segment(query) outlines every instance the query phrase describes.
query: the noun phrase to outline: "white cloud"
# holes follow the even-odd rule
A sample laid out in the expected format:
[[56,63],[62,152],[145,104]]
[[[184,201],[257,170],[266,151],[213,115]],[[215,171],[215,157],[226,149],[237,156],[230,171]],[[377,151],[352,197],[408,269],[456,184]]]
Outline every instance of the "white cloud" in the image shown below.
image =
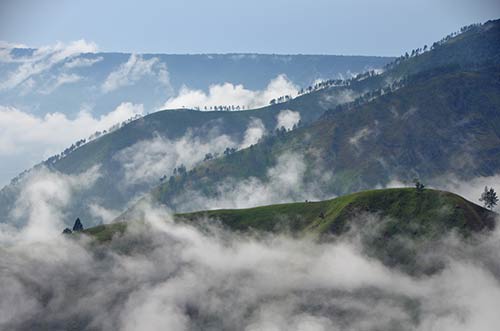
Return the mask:
[[279,129],[283,127],[287,130],[291,130],[294,126],[298,124],[301,118],[300,113],[296,111],[289,110],[287,109],[288,110],[283,110],[278,114],[277,119],[277,123],[276,128]]
[[244,106],[248,108],[256,108],[268,105],[271,99],[285,95],[296,95],[298,91],[298,87],[293,84],[285,75],[281,75],[270,81],[266,89],[259,91],[255,91],[247,89],[242,85],[234,85],[230,83],[210,85],[208,94],[200,90],[192,90],[184,86],[176,97],[169,98],[162,108],[169,109],[176,109],[184,107],[190,108],[199,107],[210,107],[224,105]]
[[94,58],[85,58],[81,57],[75,58],[69,61],[64,64],[64,67],[69,69],[76,68],[85,67],[89,67],[95,64],[96,63],[101,62],[104,58],[101,56]]
[[28,48],[28,46],[24,44],[20,43],[14,43],[2,40],[0,40],[0,48],[3,48],[11,50],[17,48]]
[[309,182],[305,181],[306,163],[303,156],[293,153],[286,153],[279,156],[275,165],[268,169],[265,178],[250,177],[237,180],[229,177],[217,186],[217,193],[207,196],[200,192],[196,192],[188,189],[173,200],[177,210],[187,211],[213,209],[236,208],[246,208],[264,205],[294,201],[315,200],[320,200],[325,198],[324,194],[320,191],[318,183],[323,181],[325,176],[329,176],[329,172],[323,171],[318,167],[318,182]]
[[372,134],[373,130],[368,127],[365,127],[355,132],[353,136],[349,138],[349,143],[357,147],[361,141],[365,139],[371,134]]
[[158,58],[154,57],[148,60],[144,59],[141,55],[131,54],[127,62],[123,63],[118,69],[110,73],[101,87],[102,91],[105,93],[110,92],[122,87],[132,85],[134,84],[146,76],[151,76],[156,77],[159,82],[165,86],[169,86],[169,76],[166,65],[164,63],[160,62]]
[[101,221],[101,223],[106,224],[110,223],[114,220],[119,216],[121,212],[116,210],[110,209],[108,209],[96,203],[89,203],[88,207],[90,211],[90,215],[96,219],[102,220]]
[[63,73],[58,76],[43,89],[39,90],[39,93],[46,94],[50,94],[61,86],[67,84],[75,83],[83,79],[80,75]]
[[[173,221],[169,212],[146,205],[142,211],[145,224],[130,223],[125,235],[105,245],[92,245],[84,238],[68,240],[62,235],[48,236],[35,243],[19,236],[20,240],[5,242],[1,241],[0,272],[0,325],[5,329],[60,329],[69,320],[80,329],[110,330],[197,330],[210,328],[216,330],[360,330],[470,330],[495,331],[500,321],[497,307],[500,303],[499,268],[499,232],[482,237],[479,244],[457,240],[455,244],[441,240],[433,251],[444,263],[441,271],[421,276],[410,275],[385,265],[378,258],[368,256],[361,240],[344,237],[319,242],[306,238],[293,238],[282,235],[255,236],[235,233],[204,222],[203,230]],[[54,218],[51,213],[40,213],[47,222]],[[359,217],[353,216],[353,222],[363,222]],[[418,252],[417,259],[426,258]],[[0,231],[0,238],[7,237]],[[409,239],[407,245],[414,243]]]
[[[144,112],[143,106],[129,103],[123,103],[110,113],[97,117],[86,111],[82,111],[73,119],[61,113],[50,113],[40,117],[27,113],[15,108],[0,106],[0,156],[4,165],[11,163],[17,164],[18,170],[29,167],[45,158],[58,153],[79,139],[86,138],[95,132],[108,129],[113,125],[119,123]],[[20,156],[26,164],[20,162]]]
[[36,49],[31,56],[13,59],[13,61],[21,63],[15,70],[8,73],[6,78],[0,82],[0,90],[12,89],[22,84],[26,81],[42,73],[47,71],[55,65],[82,53],[93,53],[97,51],[97,46],[93,43],[89,43],[84,40],[79,40],[66,44],[59,42],[52,46],[46,46]]
[[[70,176],[49,171],[45,167],[32,171],[24,181],[18,198],[15,203],[15,207],[11,213],[15,220],[29,220],[22,226],[19,234],[23,240],[32,241],[37,241],[53,237],[55,233],[59,233],[65,224],[64,215],[61,211],[64,207],[68,205],[75,191],[87,189],[91,187],[100,176],[99,167],[95,166],[85,172],[74,176]],[[17,240],[21,238],[11,238]]]
[[240,148],[246,148],[259,142],[260,139],[265,135],[266,131],[265,125],[263,123],[261,119],[256,118],[252,118],[249,123],[246,130],[244,135],[244,139],[240,146]]
[[251,118],[249,122],[242,141],[238,141],[234,138],[224,134],[220,134],[215,130],[201,137],[196,135],[189,129],[184,136],[177,139],[168,139],[161,136],[157,136],[152,139],[137,142],[137,143],[118,152],[113,158],[120,163],[120,168],[116,170],[122,172],[123,179],[119,184],[125,186],[145,184],[153,184],[158,183],[159,178],[165,175],[169,177],[175,168],[184,165],[188,170],[204,159],[207,154],[222,156],[226,148],[234,148],[238,149],[245,148],[257,143],[265,134],[265,127],[261,120],[256,118]]
[[23,44],[12,43],[5,41],[1,41],[0,39],[0,62],[4,62],[6,63],[13,62],[14,60],[11,55],[11,51],[16,48],[27,48],[27,46]]
[[324,109],[328,109],[332,107],[340,104],[347,103],[354,101],[360,94],[350,89],[332,89],[326,92],[328,93],[323,93],[320,102],[321,107]]
[[178,139],[171,140],[158,136],[153,139],[139,142],[119,152],[114,158],[119,161],[124,172],[124,184],[131,185],[147,183],[157,183],[159,178],[164,175],[170,176],[174,168],[184,165],[188,169],[192,168],[195,164],[203,160],[207,153],[221,153],[227,148],[237,147],[237,143],[233,141],[228,135],[213,136],[209,136],[202,139],[193,135],[191,132],[187,132],[184,136]]

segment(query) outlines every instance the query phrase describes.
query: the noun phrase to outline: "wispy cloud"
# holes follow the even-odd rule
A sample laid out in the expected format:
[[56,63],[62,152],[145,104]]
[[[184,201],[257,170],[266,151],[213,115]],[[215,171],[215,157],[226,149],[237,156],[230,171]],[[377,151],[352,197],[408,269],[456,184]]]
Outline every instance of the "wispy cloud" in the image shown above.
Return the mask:
[[148,76],[156,77],[157,81],[167,87],[170,86],[169,76],[166,64],[162,63],[158,58],[154,57],[150,59],[145,59],[140,55],[133,54],[129,57],[128,61],[122,64],[114,71],[109,74],[101,87],[102,91],[106,93],[110,92],[125,86],[133,85],[139,81],[144,77]]
[[296,111],[289,110],[287,109],[288,110],[283,110],[278,114],[277,119],[277,123],[276,128],[279,129],[283,127],[287,130],[291,130],[294,126],[298,124],[301,118],[300,113]]
[[61,86],[64,85],[68,84],[75,83],[83,79],[83,77],[73,73],[72,74],[62,73],[56,77],[51,81],[48,82],[46,86],[38,91],[39,93],[44,94],[49,94],[53,92]]
[[75,58],[69,61],[64,64],[64,67],[70,69],[74,68],[87,67],[93,66],[95,64],[102,61],[104,58],[101,56],[94,58],[85,58],[81,57]]
[[237,147],[237,143],[227,135],[214,135],[201,138],[192,134],[192,132],[187,132],[185,135],[177,139],[170,140],[159,136],[149,140],[141,141],[121,151],[113,158],[119,162],[124,178],[123,185],[130,185],[158,183],[158,179],[164,175],[170,176],[174,168],[184,165],[188,169],[192,168],[195,164],[203,160],[206,154],[211,153],[221,153],[227,148]]
[[5,63],[13,62],[14,60],[11,53],[13,49],[20,48],[27,48],[27,46],[23,44],[16,43],[12,43],[0,40],[0,62],[7,62]]
[[152,185],[158,183],[159,177],[172,175],[173,169],[183,165],[189,170],[205,159],[206,155],[210,154],[214,157],[223,155],[224,151],[228,148],[241,149],[257,143],[266,133],[265,127],[261,120],[256,118],[251,118],[243,135],[243,140],[224,134],[220,134],[216,128],[212,131],[200,135],[194,130],[189,130],[181,137],[174,139],[168,139],[159,135],[154,138],[140,141],[118,152],[113,158],[118,164],[116,171],[124,178],[119,184],[126,187],[145,184]]
[[[66,175],[60,173],[52,172],[45,168],[40,168],[30,173],[24,181],[20,192],[11,213],[12,220],[20,220],[21,224],[15,224],[22,230],[18,233],[21,237],[11,239],[23,240],[31,242],[52,238],[65,224],[65,216],[62,212],[63,208],[69,204],[75,192],[91,188],[95,182],[100,177],[99,166],[93,166],[83,173],[72,176]],[[24,225],[23,221],[28,221]]]
[[245,129],[244,139],[240,147],[242,148],[246,148],[259,142],[259,141],[266,133],[266,129],[264,124],[261,119],[255,118],[251,118],[246,130]]
[[264,178],[250,177],[239,179],[229,177],[220,182],[215,189],[216,193],[208,195],[191,189],[187,189],[174,198],[173,204],[177,210],[186,211],[227,208],[246,208],[277,203],[281,203],[293,201],[318,200],[328,197],[321,191],[319,183],[325,180],[331,174],[317,166],[317,180],[313,182],[305,181],[307,166],[304,156],[293,153],[285,153],[277,157],[276,164],[268,169]]
[[10,57],[10,61],[14,61],[19,63],[19,66],[14,70],[8,73],[6,78],[0,82],[0,90],[5,90],[14,88],[33,78],[42,73],[47,71],[57,64],[83,53],[93,53],[97,51],[97,45],[94,43],[89,43],[84,40],[78,40],[68,44],[60,43],[60,42],[52,46],[46,46],[36,49],[32,55],[14,59]]

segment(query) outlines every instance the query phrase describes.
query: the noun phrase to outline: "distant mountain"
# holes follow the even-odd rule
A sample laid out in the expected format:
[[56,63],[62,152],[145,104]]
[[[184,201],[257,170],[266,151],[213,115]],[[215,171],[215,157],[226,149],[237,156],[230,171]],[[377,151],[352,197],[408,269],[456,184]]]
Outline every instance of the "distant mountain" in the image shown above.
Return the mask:
[[[164,111],[146,116],[69,152],[63,157],[44,162],[46,166],[63,174],[74,175],[98,166],[101,174],[92,189],[79,194],[74,203],[67,210],[95,223],[100,221],[88,206],[94,205],[119,212],[132,200],[139,199],[162,179],[163,183],[152,193],[162,202],[179,211],[208,208],[206,204],[199,202],[205,197],[219,198],[225,189],[230,190],[232,181],[255,180],[266,181],[270,171],[279,172],[294,167],[285,159],[279,170],[275,168],[282,155],[291,153],[302,157],[304,179],[310,186],[305,195],[325,198],[334,194],[342,194],[383,185],[393,178],[402,180],[419,176],[426,180],[445,174],[457,174],[462,178],[495,173],[498,169],[498,160],[494,160],[498,149],[498,51],[498,43],[493,42],[500,34],[500,23],[496,21],[468,28],[458,35],[448,38],[428,49],[416,52],[389,65],[382,74],[367,72],[347,81],[332,81],[294,99],[259,109],[239,112],[204,112],[188,110]],[[26,179],[22,178],[0,191],[0,210],[2,215],[9,215]],[[300,117],[300,128],[287,133],[278,129],[283,124],[280,115],[293,117],[294,123]],[[278,201],[303,200],[304,194],[287,193]],[[469,50],[472,44],[479,50],[472,62]],[[176,156],[168,158],[169,149],[175,150]],[[260,135],[265,133],[267,138],[257,144]],[[215,159],[204,153],[220,155]],[[234,154],[232,148],[243,149]],[[222,154],[228,146],[230,152]],[[472,157],[463,158],[465,152]]]
[[[184,165],[189,167],[204,160],[205,153],[222,155],[226,148],[242,148],[254,131],[258,136],[274,131],[279,122],[279,117],[282,111],[289,112],[299,119],[302,126],[317,119],[327,110],[351,99],[358,94],[354,89],[343,86],[333,86],[320,89],[303,95],[290,101],[268,106],[260,109],[241,111],[200,111],[184,109],[159,111],[134,121],[110,133],[102,136],[75,149],[61,157],[50,159],[40,164],[63,174],[74,175],[87,171],[97,165],[101,175],[91,191],[83,192],[68,209],[85,219],[93,218],[89,212],[88,204],[94,203],[107,209],[120,210],[132,199],[138,197],[159,183],[160,176],[170,176],[174,168]],[[26,176],[22,175],[0,191],[0,210],[3,215],[9,215],[19,194]],[[136,182],[131,182],[127,176],[130,170],[125,163],[147,164],[149,159],[148,169],[144,169],[148,174]],[[193,145],[193,154],[178,158],[182,152],[181,144]],[[162,159],[166,165],[159,168]]]
[[[490,176],[500,172],[500,98],[500,64],[498,54],[500,44],[492,41],[500,35],[500,20],[472,27],[461,34],[445,40],[426,53],[400,60],[382,75],[370,76],[358,82],[358,86],[380,86],[349,104],[342,105],[330,110],[315,123],[291,132],[281,132],[250,148],[224,158],[204,163],[183,176],[175,176],[152,193],[162,202],[177,210],[194,210],[223,205],[228,195],[237,194],[242,189],[232,184],[237,181],[258,179],[265,185],[270,179],[270,173],[280,166],[280,156],[288,154],[299,155],[304,166],[303,181],[313,187],[310,191],[320,197],[349,193],[388,184],[391,180],[410,181],[416,177],[431,183],[442,177],[452,176],[465,180],[480,176]],[[468,54],[469,47],[476,42],[486,51],[480,51],[474,59],[456,54]],[[304,195],[290,192],[278,199],[302,199]],[[395,88],[388,88],[392,83],[380,87],[383,82],[399,82]],[[419,73],[397,78],[403,71]],[[449,63],[442,62],[448,52]]]
[[75,115],[82,109],[90,109],[95,116],[110,112],[123,102],[129,102],[143,104],[146,111],[153,111],[161,108],[168,98],[178,94],[182,87],[207,92],[211,85],[229,83],[236,85],[241,84],[248,90],[265,90],[270,81],[281,75],[285,75],[294,84],[300,87],[307,87],[319,79],[336,78],[347,78],[364,71],[381,68],[394,59],[389,57],[317,55],[220,54],[179,55],[161,54],[92,53],[80,53],[57,49],[52,53],[43,50],[29,49],[11,49],[9,58],[0,56],[0,76],[4,80],[0,86],[0,105],[17,107],[41,115],[50,112],[59,112],[70,115]]
[[[319,120],[308,126],[288,132],[281,132],[249,148],[223,158],[203,163],[184,175],[174,177],[154,191],[154,195],[162,202],[177,210],[193,210],[207,208],[206,201],[221,199],[232,190],[237,190],[231,183],[251,178],[256,178],[267,184],[274,168],[286,169],[287,160],[283,161],[279,156],[289,154],[298,155],[305,169],[302,170],[303,182],[313,186],[319,197],[344,194],[387,184],[392,180],[409,181],[416,177],[428,183],[435,183],[441,177],[453,176],[465,180],[480,176],[492,176],[500,171],[500,67],[488,67],[477,71],[439,70],[420,74],[409,79],[404,87],[358,106],[344,106],[328,112]],[[198,199],[187,198],[198,195],[202,197]]]

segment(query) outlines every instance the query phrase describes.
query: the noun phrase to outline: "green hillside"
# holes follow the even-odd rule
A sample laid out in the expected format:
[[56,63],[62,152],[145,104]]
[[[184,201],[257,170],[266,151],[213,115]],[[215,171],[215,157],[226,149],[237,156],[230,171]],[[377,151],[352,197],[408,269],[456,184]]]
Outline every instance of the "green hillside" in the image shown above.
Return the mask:
[[[329,200],[288,203],[244,209],[224,209],[175,214],[175,221],[195,225],[206,219],[217,222],[232,231],[258,231],[278,233],[287,233],[294,236],[311,235],[322,237],[329,235],[339,235],[349,230],[364,213],[371,214],[387,219],[383,232],[384,237],[400,235],[427,238],[438,237],[454,229],[466,235],[470,233],[494,228],[494,213],[453,193],[430,189],[419,192],[413,188],[393,188],[358,192]],[[110,240],[115,234],[125,232],[127,223],[121,222],[107,225],[101,225],[84,230],[84,233],[94,236],[100,241]]]
[[440,41],[428,46],[433,51],[424,52],[418,56],[412,57],[406,60],[396,60],[397,66],[393,67],[392,75],[409,76],[421,72],[444,66],[457,65],[464,69],[469,69],[484,65],[484,59],[488,59],[487,61],[488,65],[496,65],[500,64],[500,54],[498,50],[500,47],[500,20],[493,20],[480,25],[475,25],[465,28],[463,32],[455,36],[451,35],[445,37]]
[[[268,130],[273,131],[277,124],[277,116],[283,109],[290,109],[300,112],[302,123],[309,123],[319,118],[326,110],[339,104],[335,99],[335,94],[342,94],[344,87],[339,87],[307,94],[287,102],[253,110],[239,111],[199,111],[188,109],[164,110],[150,114],[96,140],[84,145],[50,166],[64,173],[77,173],[83,171],[96,164],[102,164],[112,166],[112,157],[119,151],[140,141],[151,139],[157,135],[170,139],[177,139],[186,134],[188,129],[192,129],[195,136],[206,137],[211,131],[216,129],[220,134],[225,134],[241,140],[248,125],[253,118],[260,119]],[[325,93],[331,96],[331,101],[326,105],[320,105]]]
[[[270,137],[261,143],[221,159],[202,164],[191,171],[185,176],[179,176],[160,186],[153,193],[159,200],[175,209],[182,192],[195,191],[211,198],[218,196],[220,187],[231,179],[259,178],[265,181],[269,169],[276,165],[279,156],[285,153],[295,153],[303,156],[308,168],[303,181],[317,184],[325,195],[339,195],[384,185],[394,178],[401,180],[410,180],[417,176],[430,184],[439,176],[452,175],[467,180],[476,176],[492,176],[500,170],[500,67],[488,67],[479,71],[437,70],[413,77],[406,86],[394,92],[383,95],[364,105],[327,112],[318,122],[294,131]],[[317,169],[333,172],[329,181],[318,181]]]
[[[500,20],[470,28],[458,36],[447,38],[425,53],[394,63],[384,75],[372,76],[352,84],[358,87],[379,87],[385,82],[404,77],[399,88],[389,91],[385,89],[356,102],[337,106],[324,114],[320,120],[292,132],[272,136],[249,149],[244,150],[225,158],[202,164],[184,176],[179,176],[155,189],[153,193],[159,200],[175,209],[179,207],[178,196],[184,192],[194,191],[211,198],[219,195],[219,188],[230,180],[239,180],[253,177],[266,181],[267,171],[277,164],[278,157],[285,153],[293,153],[304,156],[307,167],[304,182],[315,183],[324,196],[345,194],[384,185],[392,179],[409,180],[418,177],[431,182],[444,175],[453,175],[464,180],[479,176],[490,176],[500,171],[500,95],[500,42]],[[317,181],[318,170],[322,172],[331,171],[333,176],[327,181]],[[191,206],[192,210],[204,206]]]
[[[344,234],[359,235],[366,251],[370,255],[380,259],[386,264],[400,267],[407,272],[431,272],[438,267],[434,262],[428,265],[417,265],[417,250],[425,250],[438,239],[455,232],[465,239],[473,233],[494,229],[495,223],[495,214],[453,193],[428,189],[419,192],[413,188],[389,189],[364,191],[324,201],[281,204],[245,209],[214,210],[180,214],[175,214],[175,221],[204,227],[208,224],[218,224],[231,231],[247,233],[265,233],[286,234],[297,237],[310,237],[322,240],[333,240]],[[88,229],[84,231],[101,242],[107,242],[125,231],[127,223],[117,223]]]
[[398,188],[392,189],[373,190],[360,192],[325,201],[298,202],[245,209],[214,210],[180,214],[176,214],[177,220],[185,222],[192,222],[205,218],[217,220],[231,230],[242,231],[254,230],[278,232],[287,231],[293,234],[340,234],[347,231],[359,213],[374,213],[381,217],[387,217],[391,219],[383,234],[389,236],[400,235],[411,236],[419,236],[430,238],[437,236],[454,228],[465,233],[471,231],[478,231],[492,226],[492,219],[488,219],[491,213],[479,206],[469,202],[460,196],[447,192],[428,189],[420,192],[413,188]]

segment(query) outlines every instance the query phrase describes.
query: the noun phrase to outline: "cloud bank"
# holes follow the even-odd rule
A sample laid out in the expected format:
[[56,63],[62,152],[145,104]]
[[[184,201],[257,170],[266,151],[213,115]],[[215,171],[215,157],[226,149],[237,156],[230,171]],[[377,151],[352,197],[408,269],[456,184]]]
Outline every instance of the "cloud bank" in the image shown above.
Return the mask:
[[285,95],[297,95],[298,87],[291,82],[285,75],[281,75],[270,81],[265,90],[255,91],[246,89],[243,85],[234,85],[230,83],[211,85],[207,94],[201,90],[193,90],[184,86],[180,91],[178,95],[167,100],[168,101],[162,107],[166,109],[190,108],[201,107],[202,111],[206,105],[208,107],[234,105],[235,106],[244,106],[247,108],[258,108],[268,105],[271,99]]
[[121,122],[138,114],[141,115],[145,112],[142,105],[127,103],[122,103],[114,110],[108,114],[96,117],[84,110],[79,113],[74,119],[68,118],[65,114],[59,113],[50,113],[40,117],[27,113],[15,108],[0,106],[0,156],[7,156],[30,152],[38,151],[40,158],[59,152],[66,147],[77,140],[82,138],[87,137],[96,131],[101,131],[107,129],[113,125]]
[[[105,245],[93,245],[84,237],[71,239],[60,234],[57,212],[59,206],[67,202],[71,188],[85,182],[84,178],[59,180],[46,173],[50,188],[40,179],[30,184],[27,211],[52,230],[34,240],[0,229],[0,288],[0,327],[11,330],[38,329],[95,330],[319,330],[495,330],[500,322],[496,307],[500,304],[499,231],[466,243],[453,236],[444,238],[433,246],[432,255],[444,264],[441,271],[423,276],[413,276],[385,265],[375,257],[367,255],[362,236],[372,234],[353,228],[352,234],[325,242],[279,235],[246,235],[229,232],[206,220],[198,220],[200,228],[174,223],[168,211],[144,204],[141,211],[145,222],[132,222],[124,235]],[[37,233],[36,225],[28,223],[19,233]],[[279,174],[277,170],[276,176],[289,183],[296,183],[294,176]],[[353,221],[363,223],[363,215],[357,215]],[[416,258],[427,259],[423,251]],[[7,240],[13,236],[18,240]]]

